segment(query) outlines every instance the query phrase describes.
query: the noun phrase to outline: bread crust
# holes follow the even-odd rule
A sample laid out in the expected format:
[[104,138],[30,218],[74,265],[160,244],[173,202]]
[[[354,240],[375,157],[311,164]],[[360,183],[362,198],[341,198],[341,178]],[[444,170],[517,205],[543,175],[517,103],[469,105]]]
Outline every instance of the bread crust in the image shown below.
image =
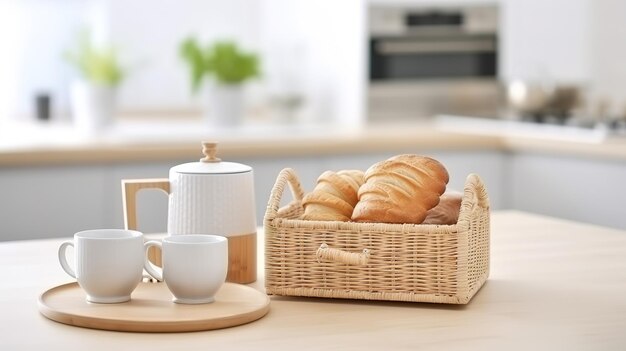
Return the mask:
[[427,211],[435,207],[439,202],[440,195],[444,193],[449,179],[449,174],[443,165],[436,160],[428,157],[407,154],[395,156],[372,165],[365,173],[365,184],[360,187],[358,194],[359,200],[354,209],[351,219],[358,222],[411,223],[421,223],[426,217]]
[[463,195],[459,192],[453,191],[447,191],[441,195],[440,200],[438,205],[428,211],[425,220],[421,223],[426,224],[431,224],[446,225],[457,224]]
[[313,191],[305,195],[302,202],[304,207],[304,213],[301,219],[312,220],[349,221],[351,217],[354,207],[358,201],[358,191],[360,187],[364,182],[364,172],[359,170],[343,170],[338,172],[328,171],[321,174]]

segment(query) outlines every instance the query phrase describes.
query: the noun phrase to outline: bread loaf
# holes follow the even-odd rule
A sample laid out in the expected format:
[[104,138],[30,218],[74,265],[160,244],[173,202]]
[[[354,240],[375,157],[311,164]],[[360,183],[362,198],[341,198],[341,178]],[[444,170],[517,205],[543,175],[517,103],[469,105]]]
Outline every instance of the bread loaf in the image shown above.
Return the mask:
[[309,193],[303,198],[304,214],[302,218],[306,220],[349,221],[351,217],[354,207],[358,201],[358,190],[364,182],[364,173],[359,170],[345,170],[337,172],[326,171],[318,178],[316,186],[313,191]]
[[365,183],[360,188],[358,194],[359,200],[353,211],[352,220],[359,222],[410,223],[420,224],[426,217],[427,211],[436,206],[439,202],[440,195],[444,193],[449,177],[447,170],[440,162],[431,158],[415,155],[399,155],[373,165],[365,173]]
[[441,195],[440,200],[438,205],[428,211],[425,220],[421,223],[426,224],[430,224],[449,225],[457,223],[460,211],[462,200],[462,194],[454,191],[447,191]]

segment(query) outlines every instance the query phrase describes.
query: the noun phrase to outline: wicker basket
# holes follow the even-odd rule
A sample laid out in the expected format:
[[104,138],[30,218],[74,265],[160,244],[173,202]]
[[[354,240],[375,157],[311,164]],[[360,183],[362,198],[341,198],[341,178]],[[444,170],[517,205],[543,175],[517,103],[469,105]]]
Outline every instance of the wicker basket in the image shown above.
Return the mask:
[[[266,292],[271,295],[299,296],[440,303],[466,304],[482,286],[489,274],[489,248],[490,234],[489,201],[483,183],[477,175],[471,174],[467,177],[458,223],[451,225],[432,225],[365,223],[301,220],[303,191],[293,169],[284,169],[280,173],[272,190],[264,220],[265,234],[265,278]],[[284,189],[288,183],[295,198],[291,203],[279,209]]]

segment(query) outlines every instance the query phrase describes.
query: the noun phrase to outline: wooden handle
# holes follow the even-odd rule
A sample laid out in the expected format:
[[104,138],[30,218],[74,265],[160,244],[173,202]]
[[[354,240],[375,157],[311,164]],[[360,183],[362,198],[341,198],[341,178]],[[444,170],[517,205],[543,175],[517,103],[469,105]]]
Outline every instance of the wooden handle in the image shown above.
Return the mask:
[[[138,230],[136,210],[136,193],[142,189],[160,189],[164,191],[168,194],[170,193],[170,183],[168,178],[159,178],[157,179],[146,179],[122,180],[123,206],[125,229]],[[156,247],[152,247],[148,253],[148,259],[156,265],[162,267],[161,250]]]
[[265,217],[267,219],[272,219],[276,217],[284,190],[285,185],[289,184],[290,187],[295,200],[301,202],[304,196],[304,194],[300,183],[294,170],[290,168],[284,168],[279,174],[270,194],[270,199],[269,199]]
[[364,249],[361,253],[352,253],[344,251],[338,249],[330,248],[326,243],[322,243],[318,249],[316,253],[316,257],[318,258],[318,262],[324,260],[348,264],[353,265],[367,265],[370,257],[370,252],[368,249]]
[[136,199],[136,193],[142,189],[160,189],[169,194],[170,192],[170,184],[169,179],[163,178],[159,178],[157,179],[146,179],[122,180],[123,209],[124,213],[124,221],[126,229],[137,230]]

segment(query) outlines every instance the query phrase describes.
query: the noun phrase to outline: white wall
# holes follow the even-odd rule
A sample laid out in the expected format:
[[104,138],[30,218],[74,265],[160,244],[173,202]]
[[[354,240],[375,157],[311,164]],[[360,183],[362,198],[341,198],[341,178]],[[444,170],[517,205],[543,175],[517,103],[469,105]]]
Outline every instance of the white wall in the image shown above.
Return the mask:
[[308,100],[305,119],[312,120],[334,121],[347,125],[360,124],[364,119],[366,71],[366,30],[365,25],[366,7],[363,1],[303,0],[267,0],[262,2],[262,21],[261,30],[263,34],[262,46],[267,63],[267,78],[270,92],[281,91],[292,87],[303,92]]
[[624,19],[626,15],[626,1],[620,0],[601,0],[594,1],[591,10],[592,33],[593,39],[590,43],[592,81],[591,79],[590,86],[593,90],[595,99],[608,99],[610,113],[626,115],[626,23]]
[[[33,116],[32,100],[34,93],[41,89],[52,92],[56,115],[68,115],[68,85],[77,74],[61,59],[61,53],[71,46],[79,29],[88,25],[103,40],[108,39],[119,48],[123,62],[130,67],[130,72],[119,93],[119,108],[123,111],[174,111],[199,109],[203,105],[202,96],[191,96],[187,68],[178,56],[178,46],[182,39],[193,34],[206,43],[218,39],[233,39],[249,50],[262,53],[263,77],[248,90],[252,101],[262,100],[278,92],[297,89],[304,95],[307,105],[305,118],[356,124],[363,119],[365,71],[365,32],[364,28],[365,10],[364,1],[257,0],[185,0],[181,1],[117,0],[26,0],[0,3],[0,38],[4,44],[0,58],[0,91],[4,99],[0,103],[0,116]],[[297,82],[284,78],[298,76]],[[288,51],[292,59],[284,59]]]
[[36,92],[48,92],[53,94],[55,115],[68,108],[67,86],[73,74],[62,57],[72,40],[72,34],[92,17],[92,5],[88,2],[76,0],[53,1],[37,0],[25,0],[21,1],[0,1],[0,119],[5,116],[34,116],[33,103]]
[[182,110],[201,105],[201,96],[193,97],[191,94],[187,67],[180,57],[178,49],[181,41],[190,35],[194,35],[203,43],[221,39],[234,39],[246,50],[258,51],[258,30],[260,19],[258,15],[261,2],[249,0],[231,0],[227,1],[213,0],[157,1],[145,0],[109,0],[110,32],[110,39],[120,47],[130,62],[131,68],[129,76],[120,93],[120,108],[128,110]]

